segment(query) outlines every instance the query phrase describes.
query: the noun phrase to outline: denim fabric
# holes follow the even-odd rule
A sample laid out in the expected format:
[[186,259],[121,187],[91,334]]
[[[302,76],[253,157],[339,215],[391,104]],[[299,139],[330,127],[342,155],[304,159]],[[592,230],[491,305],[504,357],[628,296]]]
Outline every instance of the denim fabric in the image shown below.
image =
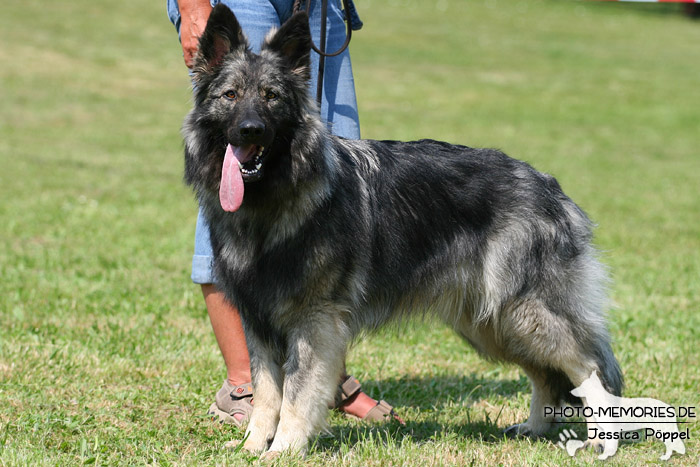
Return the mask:
[[[360,139],[359,122],[352,69],[349,53],[347,49],[337,57],[328,57],[325,62],[323,100],[321,111],[321,118],[328,122],[332,132],[339,136],[352,139]],[[223,3],[233,10],[244,31],[254,52],[258,53],[264,38],[272,27],[278,27],[292,15],[293,0],[210,0],[212,5]],[[192,266],[192,281],[199,284],[216,283],[212,270],[213,259],[208,226],[200,210],[195,235],[195,245]],[[327,33],[327,51],[337,51],[345,40],[345,31],[344,15],[340,5],[340,0],[329,0],[328,5]],[[320,16],[321,6],[319,1],[312,0],[310,14],[310,24],[314,42],[319,43],[321,20]],[[179,32],[180,24],[180,15],[177,0],[167,0],[168,16]],[[315,96],[319,56],[312,50],[312,78],[309,91]]]

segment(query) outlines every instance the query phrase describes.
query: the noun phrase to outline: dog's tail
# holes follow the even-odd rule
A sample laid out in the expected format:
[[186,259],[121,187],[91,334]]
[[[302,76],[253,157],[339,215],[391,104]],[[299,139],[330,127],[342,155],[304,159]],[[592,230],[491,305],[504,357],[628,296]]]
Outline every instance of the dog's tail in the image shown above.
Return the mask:
[[[614,355],[609,342],[603,339],[598,344],[594,352],[593,361],[597,366],[597,374],[606,391],[615,396],[621,396],[624,385],[622,371]],[[573,406],[581,406],[581,398],[572,395],[571,391],[576,387],[569,378],[563,371],[556,369],[549,369],[546,373],[546,383],[550,390],[554,400],[565,402]]]
[[614,355],[609,341],[606,339],[600,342],[596,349],[595,354],[596,361],[599,369],[599,377],[606,390],[611,394],[617,396],[621,396],[624,385],[622,372],[618,362]]

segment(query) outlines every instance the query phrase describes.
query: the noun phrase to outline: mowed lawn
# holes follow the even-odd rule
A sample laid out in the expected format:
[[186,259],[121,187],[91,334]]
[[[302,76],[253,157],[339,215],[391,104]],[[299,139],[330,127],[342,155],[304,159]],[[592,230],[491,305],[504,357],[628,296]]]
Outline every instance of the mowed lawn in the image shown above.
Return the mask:
[[[0,15],[0,465],[246,465],[256,457],[221,449],[226,441],[243,436],[236,428],[215,425],[204,415],[225,374],[199,290],[188,279],[196,209],[193,196],[183,183],[180,124],[190,105],[189,85],[176,35],[165,14],[165,1],[61,2],[4,0]],[[680,15],[678,7],[570,1],[356,1],[366,27],[353,36],[352,50],[364,137],[387,139],[435,138],[468,145],[497,147],[557,177],[565,190],[598,224],[595,241],[612,276],[610,322],[615,351],[626,376],[626,396],[655,397],[673,405],[700,406],[700,85],[700,23]],[[348,367],[372,396],[390,401],[407,422],[404,428],[393,423],[370,426],[332,414],[329,435],[318,438],[305,461],[283,456],[280,465],[586,465],[596,460],[593,452],[579,452],[573,459],[556,446],[557,434],[540,441],[503,439],[501,429],[528,418],[530,392],[528,381],[516,367],[485,361],[441,324],[421,323],[382,332],[358,343],[349,354]],[[665,449],[659,441],[623,443],[609,465],[655,464]],[[685,456],[674,455],[668,465],[698,465],[700,424],[687,418],[690,435]],[[570,425],[583,438],[582,424]]]

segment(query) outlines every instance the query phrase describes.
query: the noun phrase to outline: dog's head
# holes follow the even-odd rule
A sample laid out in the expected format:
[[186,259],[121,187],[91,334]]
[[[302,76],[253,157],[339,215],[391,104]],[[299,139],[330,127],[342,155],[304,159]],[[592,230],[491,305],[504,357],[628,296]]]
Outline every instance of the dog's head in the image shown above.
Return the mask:
[[[308,94],[311,40],[307,14],[296,13],[277,30],[270,33],[263,44],[260,55],[253,54],[235,16],[228,7],[218,4],[211,13],[194,60],[193,79],[195,90],[195,108],[186,122],[190,132],[197,132],[199,140],[214,141],[214,147],[206,150],[217,154],[197,162],[196,172],[207,173],[210,186],[217,182],[222,208],[227,211],[236,211],[242,203],[244,186],[270,176],[270,172],[283,169],[273,160],[288,152],[293,135],[311,104]],[[220,174],[220,179],[216,181],[216,174]]]

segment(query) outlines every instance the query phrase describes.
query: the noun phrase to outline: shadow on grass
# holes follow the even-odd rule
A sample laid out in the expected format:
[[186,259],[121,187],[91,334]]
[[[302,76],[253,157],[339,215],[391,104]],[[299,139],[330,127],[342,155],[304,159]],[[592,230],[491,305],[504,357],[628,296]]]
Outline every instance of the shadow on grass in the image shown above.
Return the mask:
[[641,2],[638,4],[624,2],[617,4],[613,3],[609,4],[596,5],[597,8],[605,8],[609,11],[612,10],[647,16],[680,16],[684,14],[688,15],[687,10],[692,9],[676,3],[668,4],[653,2]]
[[[330,435],[317,438],[312,450],[321,453],[334,453],[340,451],[344,445],[351,447],[365,442],[385,448],[395,447],[399,449],[406,438],[413,444],[422,444],[434,441],[441,441],[453,443],[459,445],[466,441],[470,440],[488,444],[509,443],[519,442],[519,440],[507,437],[503,432],[504,426],[500,426],[494,421],[478,421],[462,423],[446,423],[435,421],[413,421],[407,420],[405,427],[394,421],[377,424],[359,424],[352,426],[332,426]],[[556,444],[559,428],[555,428],[545,436],[528,441],[532,443]]]
[[454,403],[467,404],[496,396],[511,397],[522,393],[529,394],[531,389],[527,378],[523,375],[516,379],[494,379],[484,375],[471,374],[462,376],[442,375],[428,378],[424,377],[417,378],[408,376],[384,379],[380,381],[365,380],[361,381],[364,392],[377,399],[383,399],[395,406],[411,406],[422,410],[433,409],[439,410],[440,408]]
[[[387,379],[380,381],[362,380],[364,391],[377,399],[385,399],[400,410],[402,406],[438,414],[450,406],[469,406],[482,400],[499,396],[508,398],[523,393],[529,394],[530,386],[526,376],[521,376],[516,379],[495,379],[473,374],[465,376],[442,376],[427,378],[404,377]],[[331,436],[318,438],[315,449],[319,451],[337,451],[341,445],[353,445],[368,440],[385,446],[401,444],[401,440],[407,437],[417,444],[438,439],[469,439],[487,443],[498,443],[508,440],[502,432],[506,426],[496,417],[470,421],[468,409],[465,422],[463,417],[454,422],[436,420],[417,420],[406,419],[404,427],[394,420],[387,423],[343,425],[331,424]],[[542,438],[542,442],[551,442],[549,438]]]

